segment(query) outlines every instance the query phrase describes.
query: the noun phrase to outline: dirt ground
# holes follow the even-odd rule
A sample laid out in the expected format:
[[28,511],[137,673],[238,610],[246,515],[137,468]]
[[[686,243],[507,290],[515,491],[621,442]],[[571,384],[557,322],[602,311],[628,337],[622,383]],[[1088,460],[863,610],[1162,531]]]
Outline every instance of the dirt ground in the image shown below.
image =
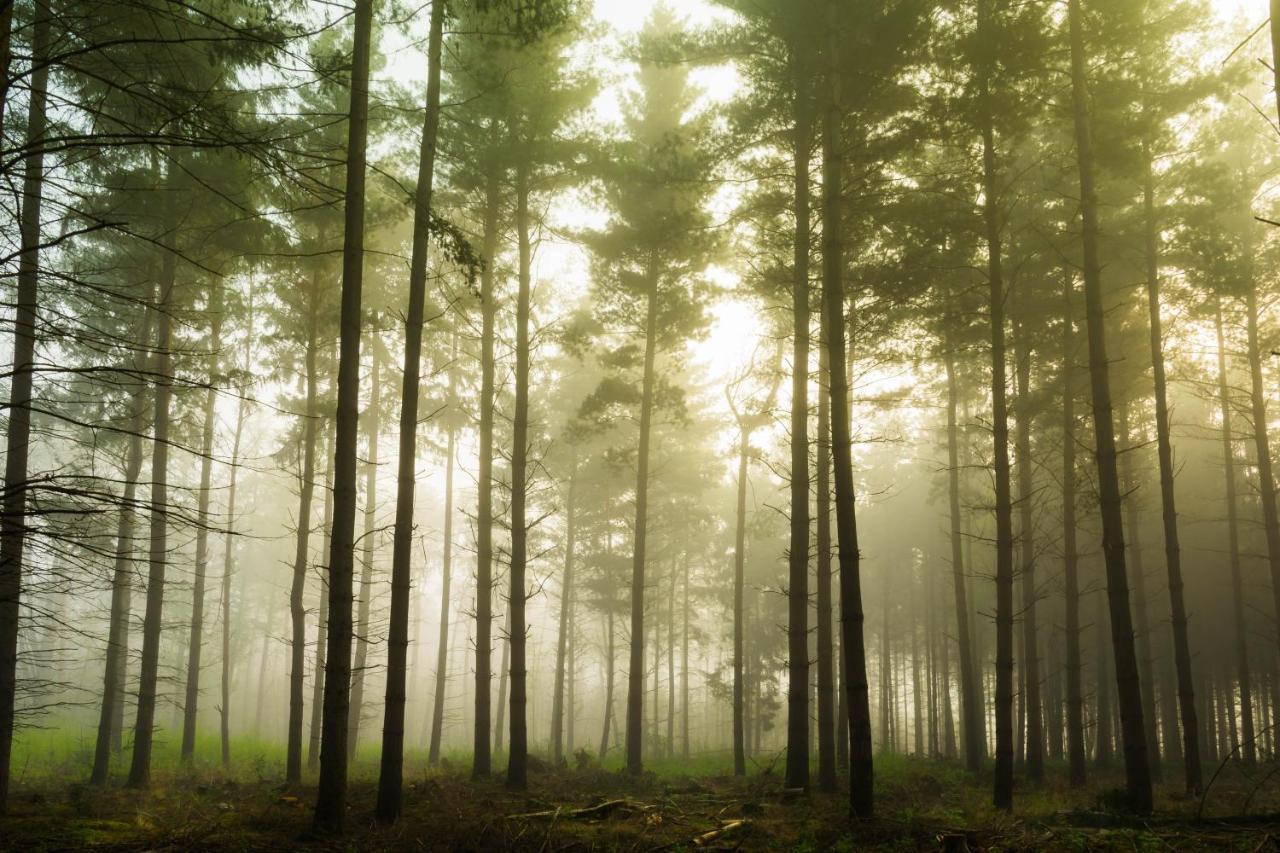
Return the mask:
[[1014,816],[992,811],[985,779],[972,779],[950,763],[900,761],[879,773],[876,819],[850,822],[845,795],[786,791],[776,773],[766,772],[747,777],[633,777],[597,768],[543,770],[531,776],[529,792],[508,792],[499,780],[475,783],[460,771],[435,772],[408,780],[403,820],[393,827],[378,827],[373,820],[374,782],[361,778],[352,783],[347,833],[339,838],[317,838],[309,833],[313,786],[287,787],[271,780],[239,781],[210,772],[162,777],[146,792],[48,781],[18,790],[9,816],[0,819],[0,850],[213,851],[251,850],[384,851],[433,850],[558,851],[794,850],[801,851],[910,850],[1113,850],[1120,851],[1215,850],[1280,851],[1280,774],[1276,768],[1230,769],[1219,777],[1203,802],[1179,793],[1172,782],[1161,788],[1156,815],[1139,819],[1107,804],[1118,801],[1105,778],[1086,791],[1072,791],[1052,781],[1035,788],[1021,786]]

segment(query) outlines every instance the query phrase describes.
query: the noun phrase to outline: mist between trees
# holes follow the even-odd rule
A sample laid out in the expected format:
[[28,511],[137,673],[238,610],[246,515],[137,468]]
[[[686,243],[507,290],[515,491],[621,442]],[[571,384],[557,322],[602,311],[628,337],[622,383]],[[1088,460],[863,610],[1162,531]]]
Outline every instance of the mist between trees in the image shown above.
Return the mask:
[[321,834],[347,829],[349,779],[377,775],[376,819],[394,824],[404,808],[406,778],[445,768],[535,791],[547,769],[709,766],[726,775],[779,774],[785,791],[840,792],[853,819],[875,815],[877,763],[897,753],[960,766],[998,810],[1049,779],[1080,788],[1117,777],[1126,809],[1150,813],[1163,790],[1200,795],[1221,761],[1251,766],[1276,760],[1280,688],[1280,514],[1269,434],[1280,408],[1280,213],[1276,188],[1280,109],[1266,9],[1190,0],[722,0],[695,4],[549,0],[315,3],[21,0],[0,3],[6,452],[0,535],[0,809],[55,772],[107,786],[217,767],[302,786]]

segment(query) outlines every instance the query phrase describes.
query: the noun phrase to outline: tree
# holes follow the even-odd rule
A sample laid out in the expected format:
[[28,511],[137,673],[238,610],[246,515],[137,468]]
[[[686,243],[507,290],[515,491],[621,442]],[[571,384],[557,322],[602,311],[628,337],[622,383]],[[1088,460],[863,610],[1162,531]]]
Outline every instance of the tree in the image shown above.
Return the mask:
[[1070,34],[1073,123],[1075,131],[1080,182],[1085,295],[1091,389],[1108,600],[1125,758],[1127,789],[1131,806],[1140,813],[1152,810],[1151,778],[1129,599],[1120,492],[1105,333],[1105,319],[1098,247],[1097,202],[1088,98],[1081,5],[1080,0],[1069,0],[1068,19]]
[[[9,423],[6,435],[5,488],[0,533],[0,815],[7,809],[15,715],[20,598],[23,582],[30,445],[34,363],[36,347],[41,234],[41,207],[44,179],[44,139],[47,123],[48,68],[42,61],[49,49],[51,15],[47,6],[38,2],[34,8],[31,88],[26,129],[27,153],[23,170],[18,288],[13,340],[13,372],[9,393]],[[9,45],[4,43],[6,67]]]
[[351,660],[352,593],[359,389],[359,367],[364,244],[365,173],[368,127],[368,96],[373,0],[356,0],[346,172],[344,235],[334,474],[334,514],[329,557],[329,622],[320,777],[314,821],[317,831],[341,832],[345,826],[347,759],[348,696]]

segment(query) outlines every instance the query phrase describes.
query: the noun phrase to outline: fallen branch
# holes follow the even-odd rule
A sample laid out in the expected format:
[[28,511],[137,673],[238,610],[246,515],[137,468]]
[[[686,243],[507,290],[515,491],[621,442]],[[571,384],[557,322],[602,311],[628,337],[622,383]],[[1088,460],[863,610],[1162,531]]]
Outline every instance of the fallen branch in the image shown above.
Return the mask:
[[567,811],[561,807],[547,810],[512,815],[508,815],[508,820],[542,818],[551,818],[562,817],[574,819],[581,819],[605,816],[617,809],[624,808],[637,811],[649,811],[652,807],[637,803],[633,803],[626,799],[618,799],[605,801],[596,805]]
[[745,826],[750,822],[745,818],[727,822],[721,827],[698,836],[694,840],[695,846],[704,846],[720,838],[725,835]]

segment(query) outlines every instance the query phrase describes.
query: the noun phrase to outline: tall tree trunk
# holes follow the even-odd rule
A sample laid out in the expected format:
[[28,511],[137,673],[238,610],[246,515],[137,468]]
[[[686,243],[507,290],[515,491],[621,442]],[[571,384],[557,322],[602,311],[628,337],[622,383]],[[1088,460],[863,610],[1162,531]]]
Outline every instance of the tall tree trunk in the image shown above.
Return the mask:
[[690,694],[689,663],[690,581],[690,567],[688,555],[685,557],[683,577],[683,588],[681,670],[681,704],[682,758],[687,762],[690,755]]
[[[1014,752],[1013,711],[1013,639],[1014,621],[1013,604],[1014,568],[1005,351],[1004,309],[1005,293],[1002,264],[1001,231],[995,145],[994,110],[990,93],[990,78],[992,57],[984,56],[977,69],[983,154],[983,215],[986,232],[988,261],[995,486],[996,544],[996,684],[995,698],[996,758],[993,800],[996,807],[1006,810],[1012,809]],[[994,49],[994,38],[989,31],[989,0],[978,0],[978,37]]]
[[498,173],[494,164],[488,164],[486,175],[486,198],[483,221],[481,284],[481,382],[479,406],[479,430],[476,537],[477,569],[473,751],[472,777],[479,780],[491,774],[491,724],[493,587],[492,504],[493,476],[493,437],[495,394],[495,276],[493,265],[497,250],[498,230]]
[[842,117],[838,51],[841,18],[837,1],[827,0],[827,95],[822,128],[823,170],[823,308],[827,316],[831,409],[831,434],[834,474],[836,522],[840,577],[842,652],[844,656],[843,682],[849,708],[850,768],[850,808],[853,817],[868,820],[874,812],[873,765],[860,568],[851,444],[849,388],[845,370],[846,360],[845,335],[840,332],[844,306],[841,179],[843,172],[841,127]]
[[[1160,307],[1160,288],[1157,221],[1154,194],[1154,180],[1150,147],[1144,146],[1146,152],[1144,191],[1146,274],[1151,358],[1153,367],[1156,414],[1157,447],[1161,489],[1161,499],[1167,579],[1171,609],[1171,625],[1177,681],[1178,704],[1182,727],[1182,747],[1185,783],[1189,792],[1198,793],[1202,785],[1192,668],[1176,511],[1173,458]],[[1177,733],[1170,729],[1171,738]]]
[[196,554],[193,581],[192,614],[188,647],[187,676],[183,710],[183,726],[180,758],[185,763],[190,763],[194,753],[199,691],[205,587],[208,563],[208,532],[216,394],[216,385],[219,380],[219,356],[223,318],[221,285],[214,281],[210,310],[211,316],[209,385],[205,394],[204,421],[202,434],[200,487],[197,502]]
[[745,614],[744,608],[745,524],[749,451],[747,428],[740,423],[738,463],[734,563],[733,681],[733,746],[735,775],[742,776],[746,774],[744,654]]
[[[326,669],[327,635],[329,624],[329,598],[324,573],[320,570],[319,575],[315,649],[314,653],[311,718],[309,723],[307,765],[309,769],[314,769],[318,763],[320,755],[322,710]],[[325,450],[328,461],[324,486],[324,496],[323,525],[324,535],[321,554],[328,556],[330,546],[333,514],[333,478],[334,430],[326,424],[327,440]]]
[[1140,437],[1136,445],[1130,432],[1129,402],[1121,402],[1119,415],[1121,436],[1130,449],[1120,455],[1119,466],[1122,477],[1122,487],[1125,491],[1124,503],[1126,519],[1130,533],[1128,548],[1132,558],[1133,593],[1137,648],[1144,720],[1148,722],[1146,729],[1148,755],[1153,780],[1162,779],[1154,687],[1153,658],[1151,646],[1151,631],[1147,603],[1146,578],[1141,537],[1141,527],[1136,495],[1139,484],[1133,470],[1132,449],[1143,441]]
[[290,596],[291,632],[291,650],[286,775],[286,782],[297,783],[302,779],[302,739],[304,712],[305,653],[306,612],[304,598],[310,555],[311,515],[315,479],[318,414],[318,370],[317,365],[320,286],[312,281],[308,302],[308,330],[305,348],[305,372],[306,394],[301,445],[302,461],[296,543]]
[[1266,401],[1262,368],[1262,352],[1259,337],[1259,310],[1253,260],[1254,242],[1252,236],[1253,222],[1246,224],[1250,236],[1246,238],[1246,319],[1248,358],[1250,373],[1250,400],[1258,476],[1258,485],[1276,613],[1280,613],[1280,517],[1278,513],[1272,459],[1270,455]]
[[[376,342],[371,348],[371,394],[366,427],[368,450],[365,472],[365,501],[364,505],[360,586],[355,632],[355,650],[351,681],[347,746],[349,762],[355,760],[362,717],[369,644],[371,602],[374,592],[373,584],[374,544],[376,530],[377,484],[381,422],[381,385],[379,352]],[[411,457],[416,459],[416,448]]]
[[334,470],[334,515],[329,558],[329,593],[330,611],[319,781],[314,826],[320,832],[341,832],[345,825],[347,782],[347,738],[351,660],[354,536],[357,490],[357,449],[359,426],[361,319],[364,247],[365,180],[368,122],[368,93],[373,0],[356,0],[346,169],[343,260]]
[[529,437],[530,310],[531,268],[530,219],[528,208],[529,186],[528,164],[522,160],[517,167],[516,208],[519,259],[516,322],[516,346],[515,397],[513,418],[510,593],[509,609],[511,626],[509,640],[511,658],[510,737],[506,785],[508,789],[521,790],[527,788],[527,737],[526,604],[527,530],[526,511],[528,480],[527,462]]
[[793,164],[795,215],[795,238],[793,246],[792,297],[793,342],[790,441],[790,532],[788,552],[788,648],[787,737],[785,785],[793,789],[806,789],[809,784],[809,669],[808,628],[809,518],[810,481],[809,474],[808,402],[810,331],[809,300],[809,168],[812,128],[807,91],[807,80],[799,59],[808,51],[791,50],[795,77],[793,100],[794,127]]
[[[224,539],[223,571],[221,581],[221,670],[219,719],[220,727],[220,758],[224,770],[230,768],[231,759],[230,742],[231,647],[232,583],[235,565],[235,549],[238,473],[244,424],[247,413],[247,396],[242,390],[238,403],[230,463],[226,531]],[[250,369],[251,342],[253,338],[253,312],[251,291],[246,326],[249,331],[246,341],[244,375],[248,377]],[[326,528],[329,519],[326,512]]]
[[561,586],[554,683],[553,688],[551,737],[553,762],[558,765],[564,758],[563,736],[564,732],[564,704],[566,659],[571,608],[575,541],[575,505],[577,474],[577,462],[576,457],[571,463],[566,504],[565,560]]
[[[35,3],[32,43],[32,71],[26,137],[29,152],[25,160],[20,221],[21,243],[14,322],[12,378],[10,382],[9,422],[6,440],[5,485],[2,516],[0,520],[0,815],[7,810],[16,704],[16,678],[20,608],[27,525],[28,472],[38,293],[41,210],[44,173],[43,138],[45,134],[48,68],[44,62],[49,50],[51,13],[43,2]],[[2,47],[7,81],[8,41]],[[3,17],[12,17],[11,9]]]
[[502,647],[498,693],[497,711],[494,729],[494,749],[501,752],[504,747],[504,738],[506,733],[505,716],[507,708],[507,691],[509,667],[511,614],[509,606],[505,614],[503,635],[500,639]]
[[[431,725],[429,741],[428,766],[435,766],[439,764],[443,725],[444,705],[447,683],[447,661],[449,632],[451,579],[452,573],[454,476],[456,445],[456,429],[449,427],[446,446],[447,450],[443,545],[441,607]],[[450,400],[454,400],[454,382],[451,376],[450,387]]]
[[655,381],[655,359],[656,355],[658,278],[650,260],[645,329],[645,344],[638,446],[633,559],[631,587],[630,641],[627,707],[626,747],[628,772],[636,776],[643,771],[642,750],[643,704],[645,660],[644,655],[644,596],[650,444]]
[[948,342],[946,346],[945,360],[948,394],[948,478],[952,572],[957,628],[957,647],[959,660],[963,741],[966,767],[972,773],[980,772],[985,752],[982,718],[978,704],[978,692],[969,625],[969,607],[965,582],[965,564],[962,546],[962,532],[959,445],[957,410],[959,394],[954,351]]
[[[137,482],[143,460],[147,383],[140,378],[129,398],[128,438],[123,474],[124,484],[118,516],[108,639],[104,671],[104,684],[90,785],[103,785],[107,783],[111,754],[118,751],[124,699],[124,677],[128,656],[128,639],[132,580]],[[138,339],[140,347],[133,360],[134,369],[141,376],[147,372],[150,359],[144,349],[150,345],[155,312],[144,308]]]
[[164,585],[168,558],[167,519],[169,510],[168,489],[168,468],[170,413],[172,393],[172,316],[174,300],[176,252],[170,247],[165,253],[162,265],[155,360],[156,387],[154,396],[153,443],[150,495],[149,564],[143,631],[143,642],[133,751],[128,783],[129,787],[144,788],[149,785],[159,660],[159,645],[162,626]]
[[[432,0],[428,46],[428,85],[420,152],[411,255],[408,312],[404,322],[406,330],[398,443],[397,488],[393,543],[387,673],[376,816],[381,823],[394,823],[401,813],[407,667],[412,569],[413,526],[422,339],[435,157],[439,122],[440,76],[444,13],[444,0]],[[452,449],[448,468],[452,474]]]
[[615,672],[615,637],[613,608],[609,607],[606,617],[605,668],[605,689],[602,734],[598,756],[602,763],[608,751],[613,711],[613,703]]
[[1016,452],[1019,486],[1020,550],[1023,620],[1023,670],[1025,678],[1024,703],[1026,718],[1025,761],[1027,775],[1032,782],[1042,782],[1044,774],[1045,743],[1038,644],[1037,607],[1038,592],[1036,585],[1033,499],[1034,495],[1033,460],[1031,454],[1031,436],[1032,420],[1030,392],[1030,373],[1032,350],[1021,322],[1015,321],[1017,408]]
[[1090,371],[1096,447],[1099,497],[1103,530],[1103,545],[1125,760],[1127,788],[1131,806],[1141,813],[1152,810],[1152,786],[1129,597],[1120,489],[1105,335],[1105,321],[1100,264],[1098,256],[1098,218],[1080,0],[1069,0],[1068,12],[1071,47],[1071,72],[1074,120],[1081,191],[1081,207]]
[[1063,446],[1062,498],[1065,628],[1066,656],[1065,660],[1067,749],[1070,784],[1074,787],[1084,786],[1087,776],[1084,731],[1084,696],[1082,684],[1083,667],[1080,642],[1081,635],[1076,512],[1076,419],[1075,415],[1076,391],[1075,381],[1076,335],[1072,276],[1068,271],[1063,280],[1062,386]]
[[1229,556],[1232,590],[1232,604],[1234,628],[1234,647],[1240,696],[1245,761],[1251,764],[1256,761],[1255,728],[1252,695],[1252,675],[1249,662],[1248,635],[1237,514],[1235,460],[1233,448],[1232,409],[1229,387],[1222,313],[1220,300],[1215,299],[1215,327],[1217,342],[1217,359],[1219,399],[1222,422],[1222,441]]
[[830,395],[829,389],[830,371],[826,340],[830,330],[826,329],[825,312],[820,312],[818,402],[816,449],[816,564],[817,644],[818,774],[820,791],[831,792],[837,788],[837,739],[835,697],[833,599],[832,590]]
[[1110,659],[1108,655],[1106,638],[1108,621],[1107,610],[1104,602],[1106,594],[1105,588],[1101,585],[1095,594],[1096,610],[1095,616],[1096,690],[1096,745],[1095,760],[1098,767],[1105,768],[1111,765],[1113,753],[1113,739]]

